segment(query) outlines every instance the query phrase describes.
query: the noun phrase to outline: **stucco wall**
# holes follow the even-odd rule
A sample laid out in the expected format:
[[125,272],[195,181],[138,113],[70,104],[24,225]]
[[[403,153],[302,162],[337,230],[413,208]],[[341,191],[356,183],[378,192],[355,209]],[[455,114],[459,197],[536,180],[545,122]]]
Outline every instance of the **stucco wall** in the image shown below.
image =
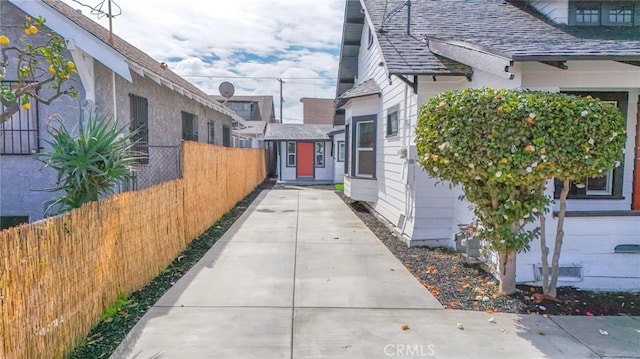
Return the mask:
[[[54,193],[41,191],[55,186],[55,172],[50,169],[45,169],[40,161],[31,155],[0,155],[0,216],[28,216],[32,222],[43,217],[46,202],[53,197]],[[63,95],[48,106],[40,103],[32,102],[32,106],[36,107],[38,128],[38,135],[41,139],[39,143],[39,151],[43,152],[51,149],[43,139],[50,139],[47,130],[50,124],[49,118],[55,114],[63,118],[67,127],[71,129],[76,128],[80,117],[79,106],[83,103],[84,91],[80,80],[75,74],[70,81],[80,92],[78,99]],[[7,35],[13,43],[17,43],[17,37],[24,36],[23,29],[10,26],[23,23],[26,14],[7,1],[0,1],[0,14],[3,34]],[[44,44],[46,40],[44,35],[50,31],[45,27],[35,36],[31,35],[27,38],[34,44]],[[50,96],[53,92],[45,88],[38,93],[44,97]],[[6,77],[11,80],[16,68],[8,68]],[[69,51],[63,52],[67,58],[71,59]],[[55,125],[56,121],[51,121],[51,125]]]

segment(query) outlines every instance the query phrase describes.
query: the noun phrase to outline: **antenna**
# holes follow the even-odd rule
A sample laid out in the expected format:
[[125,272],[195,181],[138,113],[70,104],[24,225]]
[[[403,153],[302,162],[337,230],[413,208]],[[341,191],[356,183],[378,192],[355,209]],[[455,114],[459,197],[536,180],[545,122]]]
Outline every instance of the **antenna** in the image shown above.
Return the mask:
[[233,84],[229,82],[225,81],[219,85],[219,89],[220,95],[224,97],[226,99],[223,103],[223,105],[233,96],[235,92],[235,88]]
[[407,33],[410,34],[410,30],[411,4],[411,0],[407,0],[399,5],[393,9],[386,15],[386,3],[385,6],[385,13],[384,13],[380,28],[378,32],[382,33],[386,33],[387,31],[385,28],[386,24],[406,6],[408,7],[408,14]]

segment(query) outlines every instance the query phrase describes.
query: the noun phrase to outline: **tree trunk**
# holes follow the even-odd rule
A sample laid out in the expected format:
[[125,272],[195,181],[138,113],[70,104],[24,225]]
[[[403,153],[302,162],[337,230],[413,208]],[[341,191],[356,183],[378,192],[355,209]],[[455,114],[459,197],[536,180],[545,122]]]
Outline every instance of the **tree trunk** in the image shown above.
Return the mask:
[[499,289],[501,293],[507,295],[512,294],[516,292],[516,261],[517,251],[511,251],[509,252],[499,252],[499,262],[498,264],[500,285]]
[[542,213],[539,218],[540,222],[540,229],[541,233],[540,238],[541,256],[542,272],[542,288],[544,294],[549,294],[549,265],[548,261],[549,249],[546,243],[546,220],[545,215],[546,214]]
[[556,236],[552,259],[551,276],[547,295],[555,297],[557,296],[557,282],[558,278],[559,262],[563,240],[564,234],[563,228],[566,211],[566,200],[569,192],[570,180],[567,178],[563,178],[563,187],[560,196],[560,208],[558,218]]

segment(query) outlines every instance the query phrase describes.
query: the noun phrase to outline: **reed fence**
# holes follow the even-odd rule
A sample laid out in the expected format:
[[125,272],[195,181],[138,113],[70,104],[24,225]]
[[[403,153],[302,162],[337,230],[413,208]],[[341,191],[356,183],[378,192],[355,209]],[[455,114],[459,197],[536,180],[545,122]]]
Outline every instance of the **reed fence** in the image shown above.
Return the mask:
[[160,184],[140,191],[124,193],[91,203],[71,212],[34,223],[8,229],[0,233],[0,358],[61,358],[76,345],[99,320],[103,312],[115,302],[119,293],[127,293],[141,288],[164,269],[191,241],[203,232],[245,196],[265,178],[264,150],[227,148],[185,141],[182,152],[183,178]]

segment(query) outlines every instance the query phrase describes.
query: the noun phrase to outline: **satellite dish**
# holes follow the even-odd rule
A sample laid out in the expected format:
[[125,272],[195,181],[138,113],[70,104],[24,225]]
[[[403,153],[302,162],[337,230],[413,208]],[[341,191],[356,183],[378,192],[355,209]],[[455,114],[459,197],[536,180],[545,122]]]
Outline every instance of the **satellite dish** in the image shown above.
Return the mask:
[[225,81],[220,84],[219,89],[220,94],[227,100],[233,96],[235,92],[235,90],[234,85],[229,82]]

